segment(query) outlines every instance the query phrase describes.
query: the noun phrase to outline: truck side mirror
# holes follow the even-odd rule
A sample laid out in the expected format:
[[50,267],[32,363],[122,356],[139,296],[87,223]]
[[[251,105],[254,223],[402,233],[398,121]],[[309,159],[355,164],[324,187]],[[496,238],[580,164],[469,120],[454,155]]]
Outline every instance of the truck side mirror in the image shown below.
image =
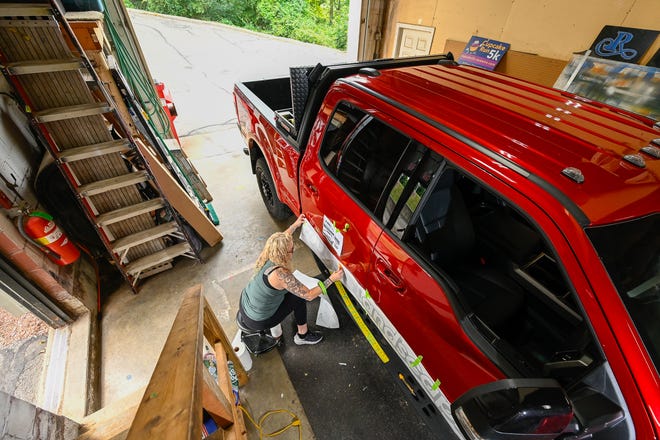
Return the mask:
[[573,418],[573,410],[565,392],[554,379],[505,379],[473,388],[458,398],[451,406],[452,414],[467,439],[483,439],[496,440],[503,439],[548,440],[557,438],[567,427]]

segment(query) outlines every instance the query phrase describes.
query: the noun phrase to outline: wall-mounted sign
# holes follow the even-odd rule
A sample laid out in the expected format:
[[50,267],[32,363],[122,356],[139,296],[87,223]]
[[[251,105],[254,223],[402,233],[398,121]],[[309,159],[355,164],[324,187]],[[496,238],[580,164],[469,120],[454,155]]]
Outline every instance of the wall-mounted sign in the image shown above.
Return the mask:
[[476,36],[472,36],[470,40],[461,54],[458,60],[459,64],[471,65],[489,70],[494,70],[511,45],[510,44],[501,42],[494,40]]
[[602,58],[630,63],[637,63],[657,38],[659,31],[613,26],[604,26],[591,47],[592,55]]

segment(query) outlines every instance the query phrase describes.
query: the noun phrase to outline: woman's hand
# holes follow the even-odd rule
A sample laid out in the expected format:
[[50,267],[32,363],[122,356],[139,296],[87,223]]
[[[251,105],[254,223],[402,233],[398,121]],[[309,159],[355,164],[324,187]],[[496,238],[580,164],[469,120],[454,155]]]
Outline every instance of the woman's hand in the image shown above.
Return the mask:
[[292,225],[294,228],[295,229],[296,229],[302,225],[306,219],[305,215],[302,212],[300,215]]
[[331,279],[333,283],[342,279],[344,274],[343,266],[339,265],[338,269],[332,273],[331,274],[329,277],[330,281]]
[[285,232],[289,234],[289,235],[293,235],[293,234],[297,228],[298,228],[303,224],[306,219],[305,215],[304,214],[300,214],[300,215],[291,226],[289,226]]

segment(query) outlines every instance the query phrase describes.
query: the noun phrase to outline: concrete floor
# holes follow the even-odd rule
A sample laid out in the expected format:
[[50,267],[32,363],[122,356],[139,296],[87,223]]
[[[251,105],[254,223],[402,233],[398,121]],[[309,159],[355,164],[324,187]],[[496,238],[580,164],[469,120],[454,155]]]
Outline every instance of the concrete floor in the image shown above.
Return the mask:
[[[236,127],[231,91],[235,81],[286,75],[290,66],[337,62],[346,59],[346,54],[331,49],[253,33],[234,28],[189,20],[168,18],[135,11],[130,14],[154,78],[165,82],[172,94],[180,116],[175,123],[187,154],[205,181],[214,198],[213,205],[218,215],[224,239],[218,246],[203,249],[204,265],[185,259],[176,260],[175,268],[144,281],[139,294],[135,295],[126,286],[115,292],[105,301],[102,322],[102,345],[101,404],[105,406],[141,390],[148,382],[180,303],[182,293],[190,286],[200,284],[225,331],[231,339],[236,331],[234,320],[240,293],[252,273],[253,264],[268,236],[287,227],[287,223],[278,224],[271,219],[262,203],[247,157],[241,152],[244,145]],[[301,417],[304,439],[314,438],[277,350],[253,359],[253,366],[249,373],[249,384],[240,391],[255,419],[270,409],[288,409]],[[300,243],[294,256],[294,267],[312,275],[318,272],[309,251]],[[290,431],[278,439],[298,438],[296,432]]]
[[[146,386],[180,304],[182,293],[192,285],[201,284],[205,295],[229,338],[233,338],[237,330],[234,320],[240,292],[252,274],[254,262],[266,239],[272,232],[285,229],[287,225],[274,223],[265,211],[245,157],[242,153],[208,156],[202,162],[200,157],[191,156],[202,176],[219,176],[206,181],[215,197],[214,204],[221,220],[221,229],[225,237],[221,245],[203,250],[204,264],[199,264],[191,260],[179,259],[173,269],[145,280],[137,296],[125,287],[113,293],[104,305],[102,324],[102,405],[106,406]],[[314,438],[277,350],[254,358],[248,385],[241,390],[254,417],[258,417],[267,410],[284,408],[292,411],[303,419],[304,439]],[[318,271],[308,250],[301,243],[294,255],[295,268],[314,275]]]

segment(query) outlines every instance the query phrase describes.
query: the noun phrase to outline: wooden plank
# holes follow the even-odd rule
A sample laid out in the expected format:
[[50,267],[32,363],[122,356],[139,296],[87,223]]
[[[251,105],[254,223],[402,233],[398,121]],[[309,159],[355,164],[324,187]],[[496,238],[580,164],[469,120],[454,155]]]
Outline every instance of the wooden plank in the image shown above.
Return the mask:
[[219,344],[227,355],[228,358],[233,362],[238,378],[240,387],[247,384],[248,378],[247,374],[233,349],[233,347],[214,314],[212,309],[205,298],[204,301],[204,335],[209,342],[210,343],[215,346]]
[[200,397],[203,379],[202,371],[205,367],[202,362],[203,337],[202,333],[203,305],[200,285],[196,285],[186,292],[163,349],[127,437],[128,440],[158,439],[187,440],[201,440],[202,412],[202,403]]
[[138,275],[141,272],[153,266],[156,266],[166,262],[178,256],[191,252],[192,250],[190,246],[186,241],[166,248],[156,253],[143,257],[128,264],[125,268],[126,272],[134,276]]
[[[224,394],[229,396],[233,395],[232,387],[228,369],[226,366],[228,361],[227,354],[224,350],[221,343],[217,343],[214,347],[218,369],[218,382],[220,389]],[[247,430],[242,410],[236,405],[231,405],[233,416],[234,424],[225,430],[224,435],[224,439],[229,440],[247,440]]]
[[227,440],[230,438],[225,436],[225,431],[221,429],[220,429],[207,436],[204,440]]
[[103,193],[128,186],[129,186],[144,182],[148,180],[149,176],[146,171],[138,171],[130,173],[82,185],[76,189],[78,193],[83,196],[89,196]]
[[94,103],[90,104],[84,104],[54,108],[32,112],[37,122],[44,123],[89,116],[103,114],[111,111],[113,109],[106,103]]
[[155,179],[162,191],[164,197],[168,199],[173,208],[177,211],[210,246],[213,246],[221,241],[223,237],[219,230],[206,215],[179,185],[168,171],[139,139],[136,139],[136,145],[141,152],[149,166]]
[[120,117],[127,126],[133,138],[139,137],[141,136],[134,124],[133,119],[124,102],[120,91],[110,71],[103,52],[97,51],[89,51],[87,54],[90,61],[94,66],[96,72],[112,98],[119,117]]
[[121,238],[112,243],[113,252],[120,252],[129,248],[152,240],[178,231],[178,226],[176,222],[172,221],[146,230],[137,232]]
[[[101,20],[68,20],[73,32],[84,51],[101,51],[105,43],[105,38]],[[70,42],[67,35],[67,43],[72,51],[76,50]]]
[[63,59],[39,61],[27,61],[11,63],[7,63],[6,68],[10,74],[15,75],[35,74],[71,70],[76,70],[84,67],[82,60],[74,58],[69,59]]
[[72,148],[57,153],[57,158],[63,162],[72,162],[114,153],[121,153],[129,151],[131,148],[130,142],[124,139],[109,141],[95,144]]
[[114,402],[87,416],[80,421],[80,427],[78,440],[116,440],[125,439],[129,429],[133,421],[142,397],[145,391],[145,386],[123,398]]
[[221,391],[216,381],[205,367],[203,376],[202,399],[202,405],[205,410],[211,414],[217,425],[223,429],[233,425],[233,414],[231,408],[234,405],[227,399],[234,396],[225,396]]
[[48,3],[0,3],[0,16],[9,17],[27,17],[48,16],[52,14],[52,9]]
[[146,213],[159,209],[165,206],[164,201],[160,198],[156,198],[137,204],[125,207],[99,215],[96,219],[97,226],[105,226],[118,222]]

